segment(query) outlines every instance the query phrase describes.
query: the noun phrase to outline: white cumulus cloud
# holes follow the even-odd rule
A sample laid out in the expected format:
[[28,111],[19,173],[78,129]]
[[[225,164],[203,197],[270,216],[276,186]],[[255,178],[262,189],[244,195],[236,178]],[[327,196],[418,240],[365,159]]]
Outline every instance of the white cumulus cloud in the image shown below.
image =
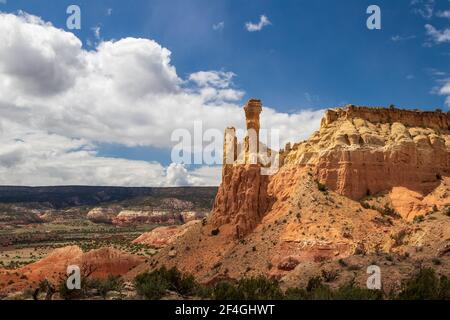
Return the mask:
[[[175,144],[170,140],[173,130],[184,128],[191,131],[195,121],[202,121],[204,129],[213,128],[223,131],[225,127],[232,125],[238,128],[244,128],[245,123],[240,101],[245,93],[233,85],[234,73],[223,71],[201,71],[190,74],[185,80],[177,74],[175,66],[171,62],[171,52],[153,40],[141,38],[126,38],[113,41],[103,41],[92,50],[84,49],[80,40],[73,34],[57,28],[37,17],[23,13],[15,14],[0,13],[0,120],[0,139],[2,146],[0,153],[0,184],[36,185],[69,184],[111,185],[138,185],[159,186],[187,184],[204,185],[218,182],[220,175],[220,167],[201,167],[192,171],[175,164],[166,168],[159,163],[102,157],[98,155],[97,148],[98,143],[110,143],[128,146],[150,146],[170,149]],[[280,129],[282,142],[303,139],[318,127],[323,111],[302,111],[297,114],[280,113],[270,108],[265,108],[262,117],[263,127]]]

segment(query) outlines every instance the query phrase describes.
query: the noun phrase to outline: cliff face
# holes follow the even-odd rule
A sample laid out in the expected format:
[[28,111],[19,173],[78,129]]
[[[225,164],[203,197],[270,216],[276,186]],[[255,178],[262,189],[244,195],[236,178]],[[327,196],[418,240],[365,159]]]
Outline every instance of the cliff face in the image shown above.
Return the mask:
[[247,165],[229,166],[224,166],[222,179],[222,183],[219,189],[214,206],[211,219],[212,224],[217,227],[227,224],[231,224],[234,228],[235,236],[239,238],[244,236],[251,232],[261,220],[268,208],[269,202],[269,198],[267,194],[268,176],[261,175],[260,165]]
[[[222,180],[211,215],[207,222],[195,225],[168,247],[161,250],[149,264],[150,269],[163,265],[176,266],[186,272],[195,274],[200,280],[209,283],[226,278],[235,279],[263,274],[275,277],[297,286],[300,280],[306,280],[328,270],[334,270],[340,265],[335,260],[360,258],[361,265],[370,265],[384,253],[401,257],[394,265],[402,262],[401,273],[420,260],[431,262],[437,253],[450,246],[450,219],[447,215],[450,207],[450,151],[449,116],[442,113],[350,107],[327,111],[319,131],[304,142],[286,146],[279,154],[281,163],[278,171],[270,176],[261,175],[261,163],[247,163],[252,157],[243,154],[244,164],[239,162],[232,148],[226,148],[224,153],[231,162],[224,165]],[[250,128],[259,128],[259,113],[250,111],[247,105],[246,115],[253,118],[247,122]],[[228,139],[231,146],[238,145],[231,128],[226,130],[231,134]],[[363,286],[368,278],[364,267],[360,272]],[[450,266],[450,255],[442,258],[442,266]],[[392,273],[400,270],[385,271],[385,280]],[[419,222],[413,222],[418,215],[423,215]],[[319,182],[329,187],[327,191]],[[252,148],[244,148],[246,153]],[[397,275],[391,284],[398,280]]]
[[251,99],[244,108],[248,133],[243,142],[242,154],[239,154],[238,145],[234,128],[227,128],[225,131],[224,150],[224,162],[222,174],[222,183],[218,191],[214,205],[211,220],[212,225],[218,228],[224,225],[231,225],[235,237],[240,238],[245,236],[254,229],[261,220],[268,208],[270,198],[267,194],[267,189],[269,181],[269,177],[261,174],[261,166],[258,155],[258,151],[261,146],[259,141],[260,119],[260,114],[262,111],[262,105],[260,100]]
[[400,186],[424,194],[431,192],[439,185],[442,177],[450,175],[450,139],[449,132],[450,118],[447,114],[436,112],[420,112],[392,109],[372,109],[365,107],[349,107],[347,108],[328,111],[323,119],[321,129],[305,143],[295,145],[293,149],[285,155],[285,165],[306,165],[314,168],[317,178],[331,189],[355,200]]
[[[429,112],[349,106],[345,108],[328,110],[323,118],[320,130],[305,142],[287,146],[280,154],[283,169],[293,172],[297,170],[311,170],[316,180],[326,185],[329,189],[354,200],[359,200],[364,197],[390,191],[394,188],[401,187],[424,197],[439,186],[443,178],[450,176],[450,115],[440,112]],[[242,165],[237,163],[224,165],[221,187],[217,195],[211,220],[214,226],[233,225],[236,237],[243,237],[253,230],[274,205],[289,198],[285,192],[286,177],[280,178],[282,170],[272,176],[261,176],[259,163]],[[251,102],[246,107],[247,122],[259,130],[259,118],[260,106]],[[255,106],[258,112],[248,112],[250,106]],[[291,173],[287,178],[292,180],[295,175]],[[230,159],[237,159],[235,154]]]
[[391,123],[398,122],[409,127],[423,127],[444,130],[448,130],[450,125],[450,118],[447,114],[440,112],[422,111],[404,110],[393,108],[376,108],[350,105],[346,107],[327,111],[322,121],[322,128],[327,126],[333,122],[339,120],[349,120],[358,118],[373,123]]

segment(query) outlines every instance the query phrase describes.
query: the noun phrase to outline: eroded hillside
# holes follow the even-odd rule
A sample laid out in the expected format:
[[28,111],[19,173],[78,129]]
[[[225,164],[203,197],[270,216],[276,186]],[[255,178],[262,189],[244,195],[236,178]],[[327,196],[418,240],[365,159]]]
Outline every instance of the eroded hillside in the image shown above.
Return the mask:
[[[449,212],[450,156],[449,115],[439,112],[422,112],[350,106],[328,111],[319,130],[307,141],[287,146],[280,153],[282,167],[272,176],[261,175],[260,164],[236,164],[224,166],[222,184],[218,192],[212,214],[203,224],[196,224],[147,263],[130,272],[129,276],[164,265],[177,267],[186,272],[193,273],[204,282],[214,282],[224,278],[235,278],[263,274],[282,279],[287,287],[327,269],[340,269],[342,282],[351,276],[365,280],[365,266],[375,263],[385,266],[391,276],[387,278],[386,286],[394,286],[419,264],[436,264],[439,272],[450,275],[450,221]],[[259,112],[251,112],[250,124],[259,128]],[[246,113],[249,106],[258,108],[258,100],[253,100],[247,105]]]

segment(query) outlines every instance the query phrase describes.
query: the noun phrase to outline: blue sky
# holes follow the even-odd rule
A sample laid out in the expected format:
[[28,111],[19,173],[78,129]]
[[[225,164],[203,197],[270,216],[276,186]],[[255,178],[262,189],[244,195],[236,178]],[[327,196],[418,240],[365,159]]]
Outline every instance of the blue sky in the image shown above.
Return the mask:
[[[234,77],[225,86],[238,96],[231,104],[241,106],[249,97],[258,97],[278,114],[294,114],[307,110],[311,111],[348,104],[379,106],[395,105],[403,108],[440,109],[449,110],[449,88],[443,89],[450,84],[450,0],[407,0],[385,1],[348,0],[344,1],[328,0],[303,1],[299,0],[244,0],[240,1],[222,0],[184,0],[82,1],[6,0],[5,4],[0,3],[0,11],[17,14],[20,9],[66,31],[66,8],[71,4],[80,5],[82,15],[82,28],[73,32],[82,42],[83,50],[95,52],[99,43],[109,41],[113,42],[127,37],[150,39],[171,52],[170,65],[174,67],[178,78],[185,82],[196,72],[213,70],[222,74],[233,73]],[[97,156],[103,157],[156,162],[165,167],[171,164],[170,147],[166,144],[143,141],[135,144],[120,138],[93,137],[83,131],[64,134],[62,127],[47,132],[61,134],[70,139],[86,139],[93,144]],[[375,4],[381,8],[382,30],[367,30],[367,6]],[[246,22],[257,24],[263,14],[271,22],[258,31],[250,32],[246,29]]]
[[[259,97],[268,105],[287,112],[303,107],[321,108],[349,103],[373,105],[386,105],[393,104],[407,108],[435,108],[444,105],[445,97],[432,94],[432,89],[437,85],[435,72],[450,73],[450,46],[448,42],[430,47],[423,45],[428,39],[424,25],[430,23],[439,30],[450,26],[450,19],[435,17],[428,19],[413,11],[421,6],[411,6],[411,0],[382,1],[348,0],[344,1],[320,0],[314,1],[284,0],[280,1],[260,0],[231,1],[227,0],[193,0],[73,1],[8,0],[7,4],[0,7],[5,11],[13,12],[19,9],[37,15],[61,28],[65,28],[66,17],[65,10],[69,4],[79,4],[82,10],[82,30],[74,33],[86,42],[87,38],[95,41],[92,28],[100,26],[102,39],[120,39],[128,36],[150,38],[172,51],[172,60],[180,77],[199,70],[224,70],[236,73],[235,84],[246,92],[244,100],[251,96]],[[366,8],[371,4],[378,4],[382,11],[382,30],[369,31],[366,27]],[[249,21],[257,22],[263,13],[273,23],[259,32],[247,32],[243,25]],[[450,2],[446,0],[435,0],[434,12],[450,10]],[[224,30],[213,30],[212,25],[224,22]],[[392,41],[396,35],[405,40]],[[112,9],[112,15],[107,15],[108,9]]]

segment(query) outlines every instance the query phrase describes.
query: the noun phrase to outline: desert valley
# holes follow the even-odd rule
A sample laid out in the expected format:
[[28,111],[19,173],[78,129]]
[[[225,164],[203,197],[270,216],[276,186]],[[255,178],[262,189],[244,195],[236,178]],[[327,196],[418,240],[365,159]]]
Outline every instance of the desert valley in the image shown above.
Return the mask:
[[[5,299],[56,299],[71,298],[70,294],[59,289],[67,277],[66,270],[69,265],[80,265],[86,279],[98,279],[97,287],[72,298],[125,299],[160,298],[171,299],[196,298],[210,295],[197,291],[181,290],[182,285],[160,288],[158,294],[145,287],[145,279],[153,281],[159,275],[172,272],[185,283],[194,283],[205,291],[247,279],[268,279],[282,295],[294,288],[307,288],[311,291],[315,281],[337,290],[350,283],[357,288],[366,288],[367,268],[374,265],[381,269],[382,289],[385,299],[405,290],[405,283],[423,270],[432,270],[437,279],[441,278],[442,295],[449,289],[447,279],[450,275],[450,114],[439,111],[402,110],[395,107],[378,108],[350,105],[326,111],[319,129],[306,141],[289,143],[278,153],[279,170],[271,175],[262,174],[263,165],[258,158],[253,162],[248,140],[238,143],[233,127],[226,129],[226,138],[242,148],[225,148],[223,157],[231,157],[235,163],[224,163],[220,188],[91,188],[83,187],[35,188],[1,187],[0,192],[0,295]],[[245,107],[247,128],[260,131],[261,100],[250,100]]]

